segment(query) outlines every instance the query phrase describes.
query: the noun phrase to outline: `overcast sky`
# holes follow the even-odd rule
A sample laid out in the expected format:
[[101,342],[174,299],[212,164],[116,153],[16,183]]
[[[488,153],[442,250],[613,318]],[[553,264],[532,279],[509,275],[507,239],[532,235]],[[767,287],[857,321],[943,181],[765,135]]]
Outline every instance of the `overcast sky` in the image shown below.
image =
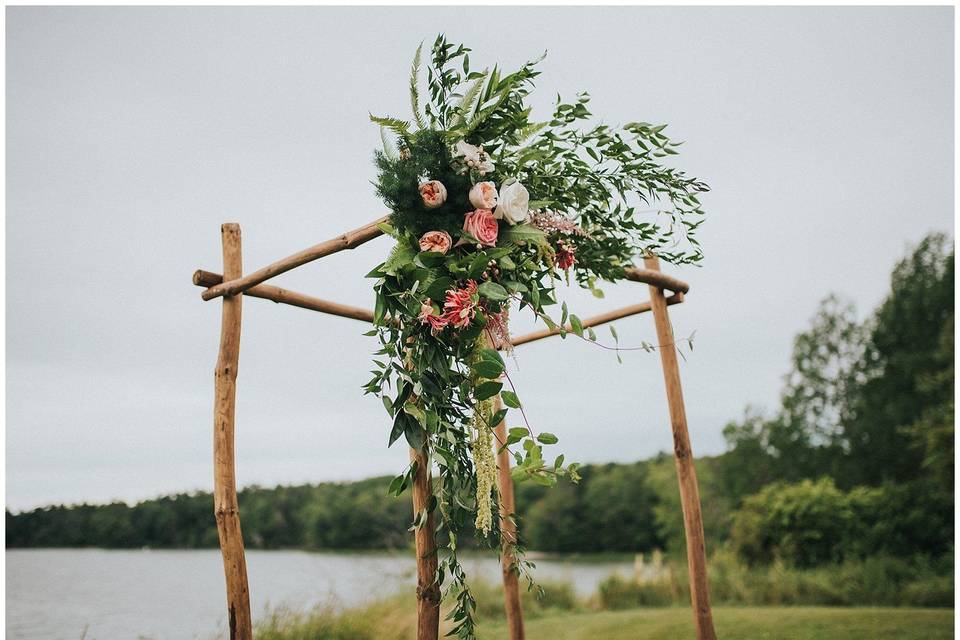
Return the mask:
[[[554,96],[589,90],[593,112],[610,124],[638,120],[669,124],[674,138],[686,141],[677,164],[712,185],[701,239],[707,256],[702,268],[667,269],[692,283],[686,304],[670,309],[678,336],[697,331],[696,351],[681,369],[695,454],[723,452],[722,427],[750,405],[775,408],[794,334],[806,326],[820,299],[833,290],[855,301],[863,315],[884,296],[891,267],[911,244],[933,229],[953,232],[953,8],[390,8],[7,8],[7,505],[15,510],[54,502],[130,500],[211,486],[212,374],[218,345],[220,302],[202,302],[189,277],[195,268],[220,271],[220,222],[240,222],[248,271],[384,214],[373,192],[371,154],[380,139],[367,111],[409,117],[407,87],[410,60],[418,42],[442,32],[473,47],[472,66],[516,65],[549,49],[534,97],[534,117],[545,115]],[[386,449],[389,425],[379,400],[361,394],[374,344],[362,324],[248,298],[244,304],[237,429],[238,477],[242,485],[340,480],[398,472],[408,457],[402,446]],[[535,428],[556,432],[569,461],[636,461],[672,447],[658,356],[637,352],[618,365],[613,354],[577,341],[553,339],[518,348],[515,379]],[[372,307],[370,283],[361,277],[389,251],[387,238],[278,277],[277,285],[357,305]],[[566,297],[581,317],[646,299],[646,287],[625,283],[606,287],[606,301],[572,290]],[[643,315],[617,323],[623,346],[655,341],[652,318]],[[514,314],[516,334],[531,328],[531,319]]]

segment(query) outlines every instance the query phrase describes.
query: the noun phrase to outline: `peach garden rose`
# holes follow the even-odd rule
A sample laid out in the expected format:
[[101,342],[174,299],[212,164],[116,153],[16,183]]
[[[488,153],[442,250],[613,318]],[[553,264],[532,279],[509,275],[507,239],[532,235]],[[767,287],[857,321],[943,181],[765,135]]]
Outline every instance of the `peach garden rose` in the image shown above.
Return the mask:
[[452,247],[452,238],[446,231],[430,231],[422,235],[419,241],[420,250],[426,252],[437,252],[445,254]]
[[440,182],[436,180],[431,180],[423,182],[419,186],[419,191],[425,207],[429,209],[434,209],[443,205],[447,198],[447,192],[445,186]]
[[469,193],[469,199],[472,205],[478,209],[493,209],[497,206],[498,200],[498,193],[494,183],[489,181],[476,183],[471,189]]

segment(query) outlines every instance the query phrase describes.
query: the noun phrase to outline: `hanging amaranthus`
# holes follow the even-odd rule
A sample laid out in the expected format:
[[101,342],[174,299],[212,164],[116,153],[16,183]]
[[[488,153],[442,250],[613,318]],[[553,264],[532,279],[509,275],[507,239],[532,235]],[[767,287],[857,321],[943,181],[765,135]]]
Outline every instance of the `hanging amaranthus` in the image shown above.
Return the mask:
[[489,424],[494,412],[494,403],[492,398],[478,402],[472,419],[473,435],[471,450],[477,477],[476,494],[476,512],[475,525],[476,529],[486,535],[491,531],[493,519],[492,514],[492,490],[495,485],[497,469],[492,449],[493,445],[493,425]]

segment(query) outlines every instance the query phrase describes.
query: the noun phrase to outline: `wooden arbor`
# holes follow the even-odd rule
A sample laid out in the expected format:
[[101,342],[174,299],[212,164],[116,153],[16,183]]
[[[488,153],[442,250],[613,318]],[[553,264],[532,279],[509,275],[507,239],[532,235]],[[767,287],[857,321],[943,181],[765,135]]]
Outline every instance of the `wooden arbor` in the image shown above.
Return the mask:
[[[221,226],[223,275],[198,269],[193,275],[193,284],[205,288],[201,297],[206,300],[223,297],[222,322],[219,354],[215,370],[214,439],[214,508],[225,571],[230,640],[253,640],[248,584],[236,489],[234,438],[236,385],[241,327],[242,296],[250,296],[352,319],[373,322],[373,311],[336,303],[262,283],[275,276],[331,254],[354,248],[383,234],[379,225],[387,220],[385,216],[359,228],[313,246],[243,276],[240,226],[231,222]],[[697,479],[693,462],[675,348],[660,348],[660,352],[670,416],[686,538],[688,566],[697,640],[715,640],[708,590],[705,545]],[[648,285],[651,300],[582,320],[584,329],[652,310],[659,344],[674,345],[674,337],[667,310],[668,305],[682,303],[689,285],[660,272],[657,257],[646,257],[644,269],[628,268],[627,279]],[[432,514],[415,533],[417,569],[418,640],[438,640],[440,588],[435,582],[437,559]],[[509,452],[503,450],[497,455],[501,538],[506,541],[514,540],[516,532],[512,517],[515,506]],[[525,638],[517,574],[507,547],[501,553],[507,619],[512,640]],[[411,449],[411,458],[419,462],[412,489],[415,514],[426,506],[432,493],[429,462],[421,453]],[[559,330],[545,329],[513,338],[514,347],[558,334]],[[506,428],[504,422],[496,427],[501,441],[506,441]]]

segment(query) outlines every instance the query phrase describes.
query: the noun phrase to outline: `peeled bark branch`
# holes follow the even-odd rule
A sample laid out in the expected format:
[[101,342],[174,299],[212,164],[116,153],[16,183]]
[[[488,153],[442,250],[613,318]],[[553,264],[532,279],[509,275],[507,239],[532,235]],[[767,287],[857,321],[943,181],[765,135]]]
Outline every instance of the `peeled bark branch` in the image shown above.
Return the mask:
[[388,221],[389,216],[385,216],[354,230],[350,231],[330,240],[317,244],[271,264],[244,277],[237,277],[205,290],[202,294],[203,300],[210,300],[217,297],[235,295],[278,275],[307,263],[343,250],[352,249],[383,234],[379,225]]

